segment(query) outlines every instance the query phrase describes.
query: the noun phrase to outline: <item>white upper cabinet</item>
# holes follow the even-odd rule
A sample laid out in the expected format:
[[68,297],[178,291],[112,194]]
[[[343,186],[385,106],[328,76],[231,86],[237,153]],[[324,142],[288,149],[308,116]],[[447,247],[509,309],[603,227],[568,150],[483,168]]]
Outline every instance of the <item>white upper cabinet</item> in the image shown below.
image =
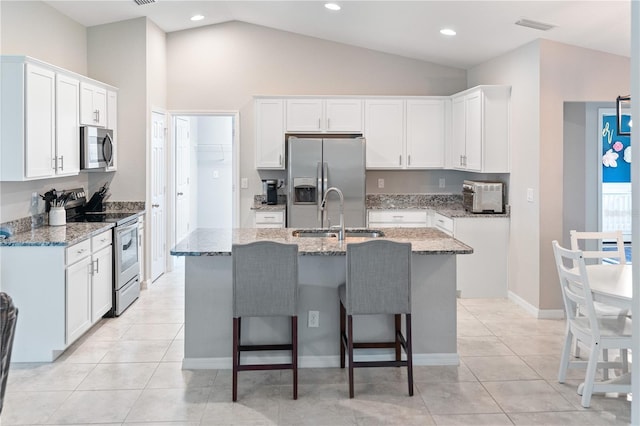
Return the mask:
[[338,98],[330,99],[308,98],[286,99],[286,128],[287,132],[313,133],[324,132],[362,133],[362,100],[358,99],[346,99]]
[[80,168],[79,141],[79,81],[74,78],[60,74],[56,75],[56,154],[55,159],[56,175],[60,176],[67,175],[78,175]]
[[81,109],[80,114],[80,121],[82,125],[87,125],[101,127],[106,127],[107,123],[107,93],[106,89],[86,82],[81,82],[80,86],[81,96],[80,105]]
[[452,141],[451,162],[454,169],[488,173],[510,173],[510,116],[509,112],[510,96],[510,86],[479,86],[452,96]]
[[424,169],[429,168],[442,168],[445,164],[446,116],[447,100],[436,99],[432,100],[422,99],[406,100],[406,168]]
[[366,168],[370,169],[377,168],[387,169],[402,168],[404,151],[404,101],[400,99],[382,99],[365,99],[365,127],[364,136],[366,140]]
[[282,99],[268,99],[256,99],[254,104],[255,116],[256,146],[256,169],[285,169],[285,141],[284,118],[284,103]]
[[420,98],[398,99],[381,99],[365,99],[365,135],[367,146],[367,169],[419,169],[444,168],[445,152],[447,99],[436,98],[430,99]]
[[107,85],[100,86],[99,82],[88,84],[83,82],[87,78],[72,72],[26,56],[0,55],[0,62],[0,142],[0,181],[24,181],[63,176],[78,175],[80,168],[80,158],[79,127],[81,126],[82,86],[91,87],[98,94],[95,98],[98,104],[104,104],[103,113],[94,115],[107,121],[106,102]]

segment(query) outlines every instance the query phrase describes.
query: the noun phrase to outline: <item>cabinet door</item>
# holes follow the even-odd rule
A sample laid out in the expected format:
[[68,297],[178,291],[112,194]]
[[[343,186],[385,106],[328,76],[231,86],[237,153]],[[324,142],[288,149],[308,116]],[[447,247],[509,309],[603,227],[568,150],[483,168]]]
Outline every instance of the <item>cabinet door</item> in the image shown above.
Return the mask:
[[91,258],[87,257],[68,267],[66,271],[66,345],[70,344],[91,327],[91,277],[90,273],[91,263]]
[[140,283],[144,283],[145,279],[145,244],[144,240],[145,236],[144,225],[144,219],[139,217],[138,236],[139,260],[140,270],[139,275],[140,273]]
[[398,169],[403,167],[404,113],[404,100],[386,99],[378,100],[365,100],[365,130],[364,134],[366,139],[366,163],[367,169],[381,168],[390,169]]
[[289,99],[286,103],[286,130],[290,132],[317,132],[323,130],[324,126],[323,119],[323,100],[319,99]]
[[285,136],[284,127],[284,114],[283,101],[280,99],[258,99],[255,104],[256,124],[256,168],[261,169],[284,169],[285,165],[284,152],[284,140]]
[[92,287],[91,298],[92,302],[91,317],[91,321],[93,324],[112,308],[113,288],[112,255],[112,246],[108,246],[95,253],[92,257],[93,266]]
[[361,133],[363,128],[362,104],[362,100],[356,99],[327,99],[325,104],[326,114],[326,130],[330,132],[352,132]]
[[106,89],[82,82],[80,85],[81,94],[80,99],[80,121],[82,125],[88,125],[104,127],[106,126],[107,118],[107,98]]
[[79,140],[79,81],[75,79],[61,74],[57,74],[56,80],[56,174],[60,176],[63,175],[74,175],[78,174],[80,169]]
[[113,146],[112,145],[113,152],[113,161],[111,166],[107,167],[107,171],[117,171],[118,138],[117,125],[117,92],[111,91],[107,91],[107,111],[106,115],[107,121],[105,126],[113,131],[113,140],[112,138]]
[[464,158],[466,151],[465,145],[466,129],[465,106],[465,98],[463,96],[452,99],[452,130],[451,134],[452,140],[452,146],[451,155],[453,168],[464,168]]
[[466,158],[465,167],[468,170],[481,171],[482,167],[483,141],[483,125],[482,102],[482,95],[480,91],[465,96],[465,132],[466,136],[465,153]]
[[55,72],[26,63],[26,97],[25,108],[26,119],[25,132],[26,178],[40,178],[53,176],[55,171]]
[[407,100],[406,107],[406,132],[407,168],[439,168],[444,167],[445,129],[445,109],[446,105],[444,100]]

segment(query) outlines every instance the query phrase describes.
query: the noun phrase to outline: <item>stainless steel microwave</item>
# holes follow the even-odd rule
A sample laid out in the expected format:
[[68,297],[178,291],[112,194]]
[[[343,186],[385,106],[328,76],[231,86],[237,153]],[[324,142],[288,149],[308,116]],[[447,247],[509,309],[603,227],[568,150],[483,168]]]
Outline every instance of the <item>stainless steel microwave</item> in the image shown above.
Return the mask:
[[84,126],[80,128],[80,143],[81,169],[91,169],[106,168],[113,165],[113,130],[89,126]]

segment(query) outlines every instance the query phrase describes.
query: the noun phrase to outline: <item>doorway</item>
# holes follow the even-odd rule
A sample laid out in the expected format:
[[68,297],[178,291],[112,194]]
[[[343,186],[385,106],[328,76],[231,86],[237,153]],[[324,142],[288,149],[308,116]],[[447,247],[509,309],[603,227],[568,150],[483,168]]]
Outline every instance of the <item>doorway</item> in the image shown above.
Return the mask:
[[237,187],[239,166],[238,155],[239,134],[238,136],[238,112],[219,112],[205,113],[171,112],[173,145],[175,154],[173,163],[174,185],[174,244],[183,240],[192,231],[198,228],[229,228],[237,227],[239,222],[239,200]]

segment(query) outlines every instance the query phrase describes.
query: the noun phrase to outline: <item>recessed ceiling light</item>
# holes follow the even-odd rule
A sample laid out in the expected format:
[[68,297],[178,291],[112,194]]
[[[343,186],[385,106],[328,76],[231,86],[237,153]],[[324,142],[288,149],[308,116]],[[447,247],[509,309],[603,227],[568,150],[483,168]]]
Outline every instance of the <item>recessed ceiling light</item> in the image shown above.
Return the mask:
[[192,21],[199,21],[204,19],[204,16],[199,14],[196,14],[189,19]]
[[440,33],[443,35],[450,36],[454,36],[457,34],[455,30],[448,28],[444,28],[440,30]]
[[325,3],[324,6],[326,8],[333,11],[339,11],[341,8],[341,6],[335,3]]

